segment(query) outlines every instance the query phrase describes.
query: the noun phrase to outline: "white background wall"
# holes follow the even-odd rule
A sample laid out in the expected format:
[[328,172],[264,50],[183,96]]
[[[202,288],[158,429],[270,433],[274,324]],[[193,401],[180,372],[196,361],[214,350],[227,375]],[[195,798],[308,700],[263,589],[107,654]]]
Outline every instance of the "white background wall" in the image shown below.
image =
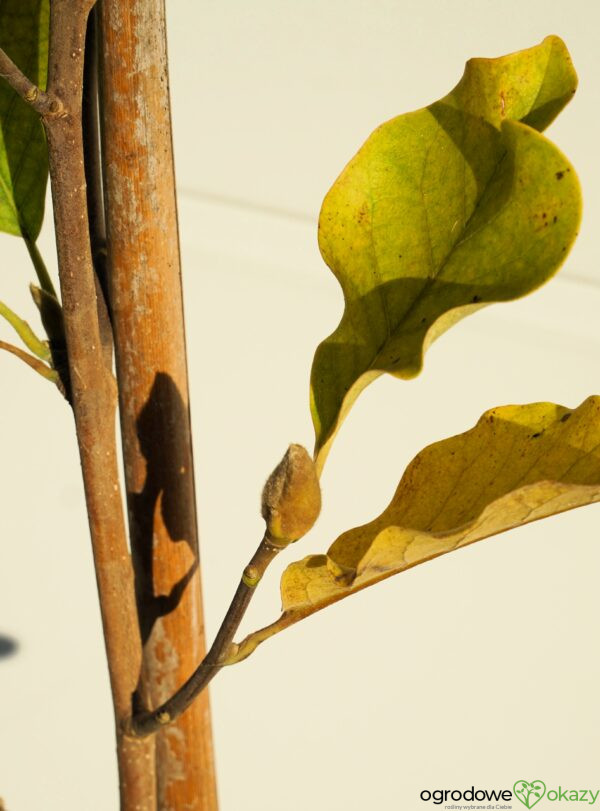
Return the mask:
[[[207,624],[212,637],[262,529],[257,504],[263,480],[290,441],[313,443],[306,395],[312,353],[340,319],[342,295],[315,248],[319,202],[336,175],[374,127],[391,116],[429,103],[454,86],[468,57],[501,55],[559,33],[570,48],[581,82],[577,96],[548,132],[581,172],[586,211],[580,239],[556,281],[519,303],[491,307],[458,325],[430,350],[422,377],[409,383],[382,378],[363,394],[338,437],[324,475],[324,512],[314,533],[276,562],[243,627],[246,632],[278,615],[277,574],[289,561],[326,548],[341,530],[370,519],[386,504],[406,463],[423,445],[470,427],[485,408],[504,403],[550,400],[573,406],[598,390],[600,285],[598,276],[600,192],[595,146],[599,143],[600,4],[583,0],[569,2],[336,0],[183,2],[169,2],[170,54]],[[222,811],[391,811],[424,807],[417,795],[424,788],[511,787],[516,779],[542,779],[550,786],[599,789],[600,674],[598,505],[493,538],[400,575],[322,612],[265,644],[248,662],[220,675],[212,690]],[[0,355],[0,633],[18,640],[18,653],[0,660],[0,790],[9,811],[114,811],[117,807],[110,701],[71,414],[50,387],[11,357]],[[35,322],[26,287],[33,276],[18,240],[2,236],[0,297]],[[40,242],[51,265],[54,258],[49,224]]]

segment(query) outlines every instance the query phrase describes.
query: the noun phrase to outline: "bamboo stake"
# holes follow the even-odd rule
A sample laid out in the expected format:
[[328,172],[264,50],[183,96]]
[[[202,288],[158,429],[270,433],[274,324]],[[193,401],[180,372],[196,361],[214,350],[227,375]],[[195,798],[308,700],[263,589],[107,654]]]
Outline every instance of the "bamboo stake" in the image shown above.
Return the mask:
[[[101,96],[110,311],[113,322],[131,542],[136,578],[136,589],[144,649],[139,698],[149,708],[166,701],[204,657],[205,649],[200,583],[179,250],[169,103],[164,7],[161,0],[104,0],[101,11]],[[156,770],[159,810],[216,811],[217,805],[208,695],[206,690],[179,721],[156,735]]]

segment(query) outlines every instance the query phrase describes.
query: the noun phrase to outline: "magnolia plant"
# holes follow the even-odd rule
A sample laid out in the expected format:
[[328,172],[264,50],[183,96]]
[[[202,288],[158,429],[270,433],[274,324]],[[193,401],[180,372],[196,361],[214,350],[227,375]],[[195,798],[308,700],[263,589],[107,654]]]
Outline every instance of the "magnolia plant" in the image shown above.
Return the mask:
[[[408,466],[388,507],[368,524],[344,532],[325,552],[290,562],[281,579],[282,613],[270,624],[235,642],[238,626],[271,560],[310,531],[321,509],[320,476],[342,422],[365,387],[385,372],[406,381],[420,373],[428,346],[461,319],[492,303],[516,300],[548,281],[563,263],[577,234],[581,209],[580,185],[570,161],[542,133],[574,95],[578,81],[564,42],[552,35],[530,49],[499,58],[470,60],[459,83],[441,100],[388,121],[375,131],[345,167],[324,200],[318,225],[321,255],[342,286],[346,308],[337,329],[316,348],[311,378],[310,406],[315,432],[314,453],[292,444],[265,484],[262,500],[265,534],[242,577],[216,638],[206,654],[201,632],[196,528],[170,132],[163,8],[158,0],[107,0],[95,10],[93,0],[7,0],[0,7],[0,180],[0,229],[24,239],[38,279],[30,288],[46,335],[41,337],[2,301],[0,312],[25,346],[0,344],[57,387],[75,415],[115,709],[122,809],[217,808],[206,687],[222,668],[246,659],[265,640],[329,605],[408,568],[510,528],[600,499],[600,398],[591,396],[574,410],[548,402],[490,408],[469,431],[426,447]],[[36,245],[42,222],[49,164],[60,282],[59,295]],[[113,418],[118,397],[130,537],[122,513]],[[182,569],[179,540],[195,554],[195,563]],[[166,637],[179,655],[167,663],[158,646]],[[178,760],[166,733],[174,724],[179,729]]]

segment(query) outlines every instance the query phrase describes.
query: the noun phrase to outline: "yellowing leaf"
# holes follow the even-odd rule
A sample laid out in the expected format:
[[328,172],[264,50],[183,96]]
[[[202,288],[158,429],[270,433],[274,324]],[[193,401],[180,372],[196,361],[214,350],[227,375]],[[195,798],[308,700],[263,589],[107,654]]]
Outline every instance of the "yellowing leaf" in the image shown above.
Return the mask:
[[[39,115],[4,82],[0,79],[0,231],[22,236],[34,242],[39,233],[43,219],[46,183],[48,171],[46,142]],[[44,89],[46,84],[48,56],[49,0],[2,0],[0,7],[0,45],[18,66],[35,84]]]
[[474,59],[468,62],[463,78],[449,95],[426,108],[393,119],[376,130],[340,175],[323,202],[319,225],[319,245],[324,258],[343,288],[346,308],[338,328],[317,348],[311,376],[311,406],[316,435],[316,460],[320,469],[339,425],[362,389],[384,371],[407,380],[420,372],[426,347],[453,323],[487,303],[511,300],[530,292],[550,278],[563,261],[575,237],[580,219],[580,191],[575,172],[563,154],[539,132],[553,120],[575,91],[577,79],[564,43],[556,37],[548,37],[539,46],[497,59]]
[[388,508],[372,522],[342,534],[324,555],[312,555],[288,566],[281,579],[283,614],[275,623],[243,640],[233,662],[248,656],[261,641],[314,612],[365,587],[432,558],[531,521],[600,500],[600,396],[589,397],[574,411],[549,403],[499,407],[485,413],[473,429],[425,448],[409,465]]

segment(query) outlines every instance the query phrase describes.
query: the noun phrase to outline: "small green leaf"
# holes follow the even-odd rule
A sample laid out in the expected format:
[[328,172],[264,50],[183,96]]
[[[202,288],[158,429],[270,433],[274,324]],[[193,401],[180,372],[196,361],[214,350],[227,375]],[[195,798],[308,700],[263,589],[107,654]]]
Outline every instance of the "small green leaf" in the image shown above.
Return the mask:
[[25,345],[39,358],[44,361],[50,361],[51,355],[48,343],[39,339],[35,334],[28,323],[11,310],[4,302],[0,301],[0,316],[4,318],[13,328],[17,333]]
[[0,349],[9,352],[21,360],[45,379],[55,384],[64,396],[64,393],[58,372],[50,366],[39,359],[25,352],[16,346],[0,340]]
[[500,58],[469,60],[462,80],[448,96],[426,108],[393,119],[376,130],[340,175],[323,202],[319,225],[319,245],[324,258],[343,288],[346,309],[337,330],[317,348],[311,376],[311,406],[316,435],[316,459],[319,470],[342,420],[363,388],[385,371],[407,380],[421,371],[424,351],[439,335],[464,316],[491,302],[513,300],[547,282],[563,261],[577,233],[581,208],[580,189],[574,170],[562,153],[538,132],[551,122],[576,91],[577,78],[564,42],[550,36],[536,47]]
[[[4,82],[0,80],[0,231],[22,236],[34,242],[39,233],[43,219],[45,195],[48,171],[46,142],[39,115]],[[28,78],[42,89],[46,87],[48,54],[49,0],[2,0],[0,7],[0,45]]]
[[388,508],[372,522],[342,534],[324,555],[312,555],[290,565],[283,573],[281,584],[283,614],[275,623],[250,635],[237,649],[230,663],[246,657],[265,639],[326,606],[394,574],[474,542],[545,517],[600,500],[600,396],[592,396],[573,411],[558,405],[547,403],[499,407],[485,413],[473,429],[425,448],[409,465]]

